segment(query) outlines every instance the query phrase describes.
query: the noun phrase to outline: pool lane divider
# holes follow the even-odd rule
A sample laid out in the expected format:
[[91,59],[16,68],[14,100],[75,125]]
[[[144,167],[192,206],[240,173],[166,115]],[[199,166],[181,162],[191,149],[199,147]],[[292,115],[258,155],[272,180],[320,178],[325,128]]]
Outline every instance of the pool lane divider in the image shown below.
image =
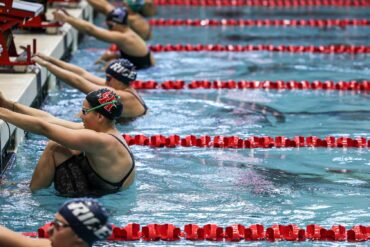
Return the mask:
[[[311,46],[295,45],[267,45],[263,44],[259,45],[238,45],[204,44],[195,44],[197,45],[189,44],[168,44],[164,45],[160,44],[150,45],[149,48],[152,52],[174,52],[172,51],[181,52],[201,52],[205,51],[210,52],[245,52],[260,51],[279,52],[302,53],[310,53],[333,54],[365,54],[370,53],[370,46],[360,45],[323,45],[317,46],[309,45]],[[109,50],[115,50],[113,48]]]
[[261,7],[321,7],[325,6],[340,7],[370,7],[370,2],[367,0],[154,0],[155,5],[174,5],[197,6],[238,6]]
[[154,148],[163,148],[188,147],[211,148],[224,148],[247,149],[264,148],[262,149],[275,148],[311,148],[309,147],[318,148],[370,148],[370,139],[366,139],[365,137],[357,137],[353,139],[349,137],[340,137],[328,136],[322,139],[316,136],[296,136],[292,138],[288,138],[284,136],[278,136],[274,137],[266,136],[251,136],[244,139],[237,136],[211,136],[207,135],[201,136],[190,135],[183,137],[176,135],[165,136],[161,135],[146,136],[144,135],[134,135],[122,134],[123,137],[129,145],[148,146]]
[[321,28],[328,27],[339,27],[344,28],[348,26],[370,26],[370,20],[364,19],[289,19],[291,20],[285,19],[150,19],[149,22],[151,26],[194,26],[198,27],[219,26],[238,26],[243,27],[256,26],[277,27],[281,26],[286,27],[317,27]]
[[[139,224],[131,223],[123,227],[113,226],[112,233],[108,239],[112,241],[157,241],[161,240],[166,241],[178,241],[182,240],[199,241],[205,240],[210,241],[228,242],[251,241],[338,241],[361,242],[370,240],[370,226],[356,225],[348,230],[343,225],[335,225],[328,229],[322,227],[316,224],[307,225],[304,230],[293,224],[283,225],[276,224],[268,227],[258,224],[251,225],[247,227],[243,225],[239,224],[230,225],[225,228],[219,226],[215,224],[208,224],[201,226],[194,224],[188,224],[183,227],[183,230],[172,224],[149,224],[142,227]],[[48,223],[38,229],[39,232],[23,233],[24,236],[43,238],[49,238],[48,231],[52,223]]]
[[131,83],[135,89],[146,90],[150,90],[161,89],[165,90],[204,89],[239,89],[244,90],[244,89],[287,90],[321,90],[360,91],[370,91],[370,81],[366,80],[360,81],[341,81],[335,82],[330,80],[324,81],[315,80],[311,82],[306,80],[298,81],[294,80],[286,81],[280,80],[274,81],[264,80],[266,81],[229,80],[224,81],[220,80],[194,80],[186,83],[184,80],[171,80],[159,82],[153,80],[143,81],[138,80]]

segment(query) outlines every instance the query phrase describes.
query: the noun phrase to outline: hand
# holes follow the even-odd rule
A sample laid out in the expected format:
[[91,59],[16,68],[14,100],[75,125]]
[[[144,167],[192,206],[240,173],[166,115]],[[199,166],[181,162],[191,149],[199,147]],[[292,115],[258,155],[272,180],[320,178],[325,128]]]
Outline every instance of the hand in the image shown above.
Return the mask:
[[34,55],[46,61],[49,61],[50,58],[51,57],[43,53],[39,52],[38,52]]
[[14,102],[11,101],[6,98],[0,90],[0,107],[6,108],[9,109],[11,108]]
[[54,20],[59,21],[66,22],[66,21],[68,14],[65,10],[59,9],[53,12]]
[[38,56],[34,56],[30,59],[33,61],[44,67],[47,67],[45,66],[49,63],[47,61]]

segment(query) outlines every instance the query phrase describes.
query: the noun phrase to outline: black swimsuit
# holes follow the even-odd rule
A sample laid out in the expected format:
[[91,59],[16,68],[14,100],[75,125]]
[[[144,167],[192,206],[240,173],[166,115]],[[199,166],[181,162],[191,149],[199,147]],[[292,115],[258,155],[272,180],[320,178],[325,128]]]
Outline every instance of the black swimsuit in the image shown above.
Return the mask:
[[119,50],[120,53],[120,57],[123,58],[128,59],[134,66],[135,64],[136,69],[142,69],[147,68],[152,66],[150,56],[151,56],[151,52],[147,51],[149,52],[144,56],[140,57],[129,55],[125,53],[121,50]]
[[131,91],[127,90],[122,90],[131,94],[141,103],[144,108],[144,113],[138,116],[142,116],[146,114],[148,109],[148,108],[144,101],[140,96],[136,94]]
[[140,115],[136,117],[121,117],[117,122],[120,124],[127,124],[137,119],[137,118],[146,114],[148,110],[148,108],[143,99],[138,95],[137,95],[131,91],[127,90],[122,90],[131,94],[141,103],[144,108],[144,112]]
[[133,155],[127,146],[116,136],[112,135],[115,138],[124,146],[129,153],[132,160],[132,166],[128,173],[123,177],[121,181],[114,183],[108,181],[103,178],[93,169],[84,153],[72,156],[56,168],[54,179],[54,188],[63,196],[73,197],[90,196],[101,196],[107,194],[114,193],[120,190],[123,184],[133,171],[135,166],[135,163]]

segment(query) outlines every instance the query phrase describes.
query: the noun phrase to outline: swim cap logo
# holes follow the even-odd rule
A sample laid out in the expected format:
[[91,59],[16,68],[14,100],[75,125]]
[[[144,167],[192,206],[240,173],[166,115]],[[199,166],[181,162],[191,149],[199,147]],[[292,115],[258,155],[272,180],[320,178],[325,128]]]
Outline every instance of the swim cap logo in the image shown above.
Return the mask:
[[[112,93],[108,91],[109,92],[105,92],[100,95],[102,96],[98,98],[99,103],[102,104],[116,100],[116,98]],[[104,106],[104,109],[108,111],[109,112],[111,112],[112,107],[115,106],[113,102],[112,104],[107,104],[109,105]]]
[[113,63],[110,67],[111,70],[125,77],[131,79],[129,80],[134,80],[136,77],[136,71],[134,71],[130,70],[123,66],[119,63]]
[[87,206],[83,203],[81,202],[77,202],[79,203],[71,203],[67,206],[68,208],[77,219],[89,230],[93,232],[96,237],[100,239],[105,239],[111,234],[111,230],[104,224],[103,226],[99,219],[97,219]]

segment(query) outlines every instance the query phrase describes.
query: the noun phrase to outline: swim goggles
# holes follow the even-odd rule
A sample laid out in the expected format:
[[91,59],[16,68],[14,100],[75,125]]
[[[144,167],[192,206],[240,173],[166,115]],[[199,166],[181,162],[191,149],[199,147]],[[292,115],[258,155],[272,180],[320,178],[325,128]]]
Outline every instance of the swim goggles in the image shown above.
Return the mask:
[[[117,100],[112,100],[114,101],[107,102],[100,105],[96,106],[92,108],[86,109],[87,108],[82,108],[81,111],[83,115],[87,115],[90,112],[105,106],[111,104],[115,104],[120,102]],[[121,97],[117,97],[118,100]]]

